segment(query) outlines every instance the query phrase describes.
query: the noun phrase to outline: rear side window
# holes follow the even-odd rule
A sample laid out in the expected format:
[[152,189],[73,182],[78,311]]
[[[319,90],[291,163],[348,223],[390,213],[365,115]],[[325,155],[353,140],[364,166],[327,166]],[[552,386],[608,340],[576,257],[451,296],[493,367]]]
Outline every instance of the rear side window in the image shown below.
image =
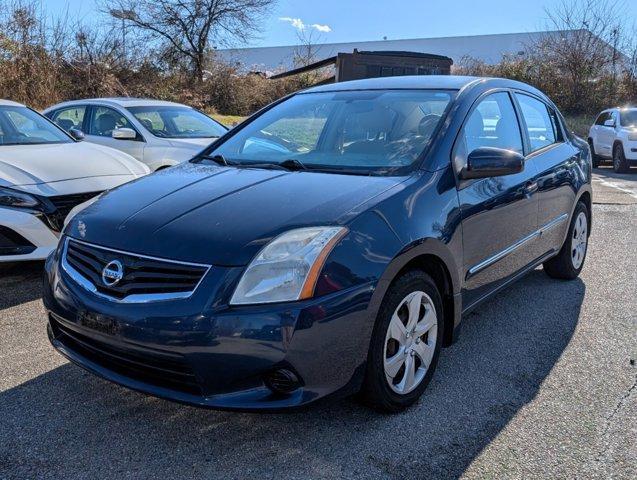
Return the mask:
[[527,95],[521,94],[516,94],[526,125],[530,142],[531,152],[535,151],[558,142],[558,137],[557,122],[554,113],[550,112],[548,107],[545,103]]
[[523,153],[522,139],[518,122],[509,94],[505,92],[499,92],[487,96],[482,100],[469,116],[464,125],[461,136],[460,154],[466,159],[471,152],[482,147],[492,147],[505,149]]
[[67,132],[74,128],[81,130],[83,123],[86,110],[86,106],[76,106],[78,107],[65,108],[55,111],[51,117],[54,123],[55,123]]

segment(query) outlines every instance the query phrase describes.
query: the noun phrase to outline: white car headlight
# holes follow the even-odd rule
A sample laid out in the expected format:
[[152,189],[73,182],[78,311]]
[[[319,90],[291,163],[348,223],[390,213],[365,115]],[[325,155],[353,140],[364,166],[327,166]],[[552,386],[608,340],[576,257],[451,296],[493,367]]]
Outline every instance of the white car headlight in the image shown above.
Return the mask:
[[262,249],[247,267],[230,301],[231,305],[269,303],[299,300],[312,297],[318,276],[328,255],[336,244],[347,232],[345,227],[310,227],[291,230],[278,236]]
[[627,137],[629,141],[637,141],[637,130],[633,130],[635,131],[629,131]]

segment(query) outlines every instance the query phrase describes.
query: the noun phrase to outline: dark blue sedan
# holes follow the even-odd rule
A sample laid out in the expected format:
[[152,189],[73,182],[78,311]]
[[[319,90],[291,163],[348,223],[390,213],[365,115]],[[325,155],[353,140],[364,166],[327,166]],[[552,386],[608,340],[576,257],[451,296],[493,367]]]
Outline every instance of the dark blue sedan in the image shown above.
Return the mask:
[[571,134],[554,104],[541,91],[509,80],[444,76],[372,79],[318,87],[292,95],[260,111],[189,162],[117,188],[84,209],[68,223],[56,252],[47,260],[44,301],[48,312],[48,334],[54,346],[73,362],[111,381],[157,396],[194,405],[226,409],[269,410],[301,406],[328,396],[360,393],[369,404],[387,411],[400,411],[417,400],[432,378],[441,348],[455,341],[464,314],[540,264],[551,278],[577,278],[584,264],[591,224],[591,157],[587,144]]

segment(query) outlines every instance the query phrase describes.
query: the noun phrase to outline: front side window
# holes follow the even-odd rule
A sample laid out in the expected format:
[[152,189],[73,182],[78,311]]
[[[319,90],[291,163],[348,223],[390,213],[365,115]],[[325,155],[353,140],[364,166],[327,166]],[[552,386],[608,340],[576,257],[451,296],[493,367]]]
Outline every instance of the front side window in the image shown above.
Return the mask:
[[523,153],[523,144],[518,121],[509,94],[505,92],[497,92],[484,98],[471,113],[465,123],[460,136],[460,148],[458,152],[464,161],[472,151],[484,147],[490,147],[516,151],[521,154]]
[[82,131],[83,122],[86,111],[86,106],[78,106],[76,107],[66,108],[55,111],[51,117],[53,121],[67,132],[74,128]]
[[69,143],[73,140],[43,116],[25,107],[13,106],[2,106],[0,109],[0,145],[18,145],[41,144]]
[[527,95],[521,94],[515,94],[520,105],[521,111],[525,121],[530,141],[531,152],[535,151],[558,142],[557,133],[555,126],[555,121],[551,119],[551,115],[546,104],[541,101]]
[[637,127],[637,109],[624,109],[620,111],[620,125],[626,127]]
[[598,117],[596,121],[595,120],[595,125],[603,126],[606,120],[610,118],[610,116],[608,112],[602,112]]
[[163,138],[215,138],[219,137],[225,133],[226,129],[221,125],[206,115],[192,108],[175,106],[138,106],[127,108],[135,117],[149,132],[155,136]]
[[94,107],[93,110],[89,132],[89,134],[104,137],[111,137],[114,130],[121,128],[129,128],[134,130],[134,128],[128,120],[120,113],[113,109],[106,107]]
[[210,156],[221,155],[230,162],[243,164],[266,163],[276,164],[291,160],[297,160],[309,168],[325,170],[383,174],[395,172],[414,165],[429,143],[454,94],[449,91],[419,90],[376,90],[372,91],[351,91],[298,94],[266,111],[226,141],[209,152]]

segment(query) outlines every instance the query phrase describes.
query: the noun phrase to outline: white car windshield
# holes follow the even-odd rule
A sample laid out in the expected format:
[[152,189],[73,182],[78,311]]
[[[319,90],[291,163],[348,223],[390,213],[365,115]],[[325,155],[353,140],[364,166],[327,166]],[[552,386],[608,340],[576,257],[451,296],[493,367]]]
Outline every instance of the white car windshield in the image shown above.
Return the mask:
[[620,122],[622,126],[627,127],[637,127],[637,109],[627,109],[625,110],[620,110]]
[[297,94],[260,115],[222,144],[207,152],[209,158],[223,158],[225,163],[242,165],[263,164],[284,165],[292,161],[298,162],[308,169],[367,174],[384,174],[401,171],[414,165],[430,142],[454,94],[450,91],[428,90],[368,90]]
[[175,106],[138,106],[127,108],[143,126],[153,135],[162,138],[171,138],[175,139],[184,138],[217,138],[224,134],[226,130],[223,126],[204,114],[191,108]]
[[53,144],[64,143],[71,143],[73,140],[61,130],[44,117],[26,107],[16,106],[0,106],[0,146],[15,145]]

